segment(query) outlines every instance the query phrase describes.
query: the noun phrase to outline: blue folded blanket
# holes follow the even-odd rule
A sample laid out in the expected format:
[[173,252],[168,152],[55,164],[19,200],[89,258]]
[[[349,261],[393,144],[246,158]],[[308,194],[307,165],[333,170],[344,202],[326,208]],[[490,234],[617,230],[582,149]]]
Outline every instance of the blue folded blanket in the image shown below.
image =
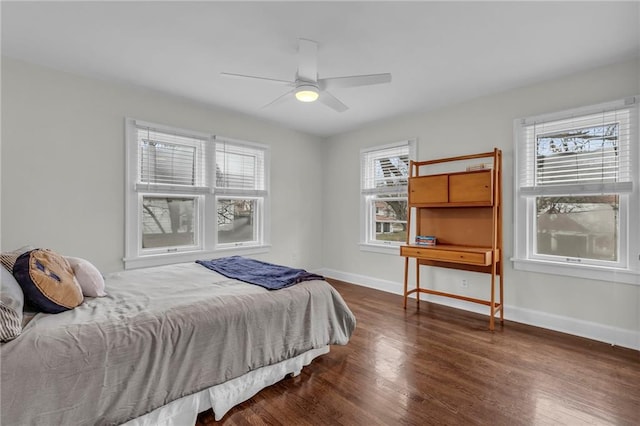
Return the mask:
[[196,262],[229,278],[236,279],[249,283],[261,286],[267,289],[272,290],[282,289],[303,281],[316,280],[324,280],[323,276],[311,273],[301,269],[297,269],[273,264],[239,256],[233,256],[224,258],[209,260],[197,260]]

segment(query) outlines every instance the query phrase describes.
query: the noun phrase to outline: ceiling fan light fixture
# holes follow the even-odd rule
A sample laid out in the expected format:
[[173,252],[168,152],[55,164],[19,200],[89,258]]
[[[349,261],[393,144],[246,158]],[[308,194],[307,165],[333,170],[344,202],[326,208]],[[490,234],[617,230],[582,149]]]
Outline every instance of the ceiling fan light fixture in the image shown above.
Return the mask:
[[313,102],[317,100],[319,96],[319,92],[317,87],[313,85],[309,84],[304,84],[297,87],[295,91],[295,95],[296,99],[302,102]]

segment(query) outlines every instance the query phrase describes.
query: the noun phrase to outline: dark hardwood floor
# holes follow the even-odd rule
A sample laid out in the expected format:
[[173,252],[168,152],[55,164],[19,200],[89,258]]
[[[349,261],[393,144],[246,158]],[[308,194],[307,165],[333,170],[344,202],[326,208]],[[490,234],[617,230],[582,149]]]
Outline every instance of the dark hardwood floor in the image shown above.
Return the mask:
[[640,352],[508,321],[489,333],[487,317],[434,304],[422,303],[418,312],[412,300],[404,311],[401,296],[330,280],[345,299],[357,318],[357,328],[348,346],[331,346],[331,352],[314,360],[298,377],[286,378],[233,409],[219,422],[215,422],[211,411],[201,413],[196,426],[213,425],[398,425],[640,425]]

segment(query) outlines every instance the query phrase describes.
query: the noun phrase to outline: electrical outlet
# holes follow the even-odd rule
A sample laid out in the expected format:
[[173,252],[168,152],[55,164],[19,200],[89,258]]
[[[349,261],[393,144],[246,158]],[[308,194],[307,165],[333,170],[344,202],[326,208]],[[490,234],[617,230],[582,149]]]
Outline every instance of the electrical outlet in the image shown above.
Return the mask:
[[468,283],[466,279],[463,279],[461,282],[461,286],[464,288],[467,288],[468,287]]

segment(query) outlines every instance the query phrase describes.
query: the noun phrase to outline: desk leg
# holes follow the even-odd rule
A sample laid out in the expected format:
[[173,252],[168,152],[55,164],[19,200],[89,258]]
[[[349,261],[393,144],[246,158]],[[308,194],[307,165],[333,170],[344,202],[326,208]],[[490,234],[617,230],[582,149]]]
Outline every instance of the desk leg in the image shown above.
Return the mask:
[[416,292],[417,306],[418,310],[420,306],[420,263],[419,259],[415,258],[416,264],[416,287],[417,291]]
[[491,292],[490,307],[490,311],[489,330],[494,332],[494,328],[495,306],[495,286],[496,268],[494,263],[492,268],[491,283]]
[[500,307],[501,305],[500,314],[500,319],[501,323],[504,323],[504,308],[503,287],[503,280],[504,274],[503,269],[502,252],[501,250],[500,265],[500,269],[499,267],[500,275]]
[[405,263],[404,284],[404,297],[403,306],[405,310],[407,307],[407,302],[408,282],[408,276],[409,262],[409,258],[405,256]]

